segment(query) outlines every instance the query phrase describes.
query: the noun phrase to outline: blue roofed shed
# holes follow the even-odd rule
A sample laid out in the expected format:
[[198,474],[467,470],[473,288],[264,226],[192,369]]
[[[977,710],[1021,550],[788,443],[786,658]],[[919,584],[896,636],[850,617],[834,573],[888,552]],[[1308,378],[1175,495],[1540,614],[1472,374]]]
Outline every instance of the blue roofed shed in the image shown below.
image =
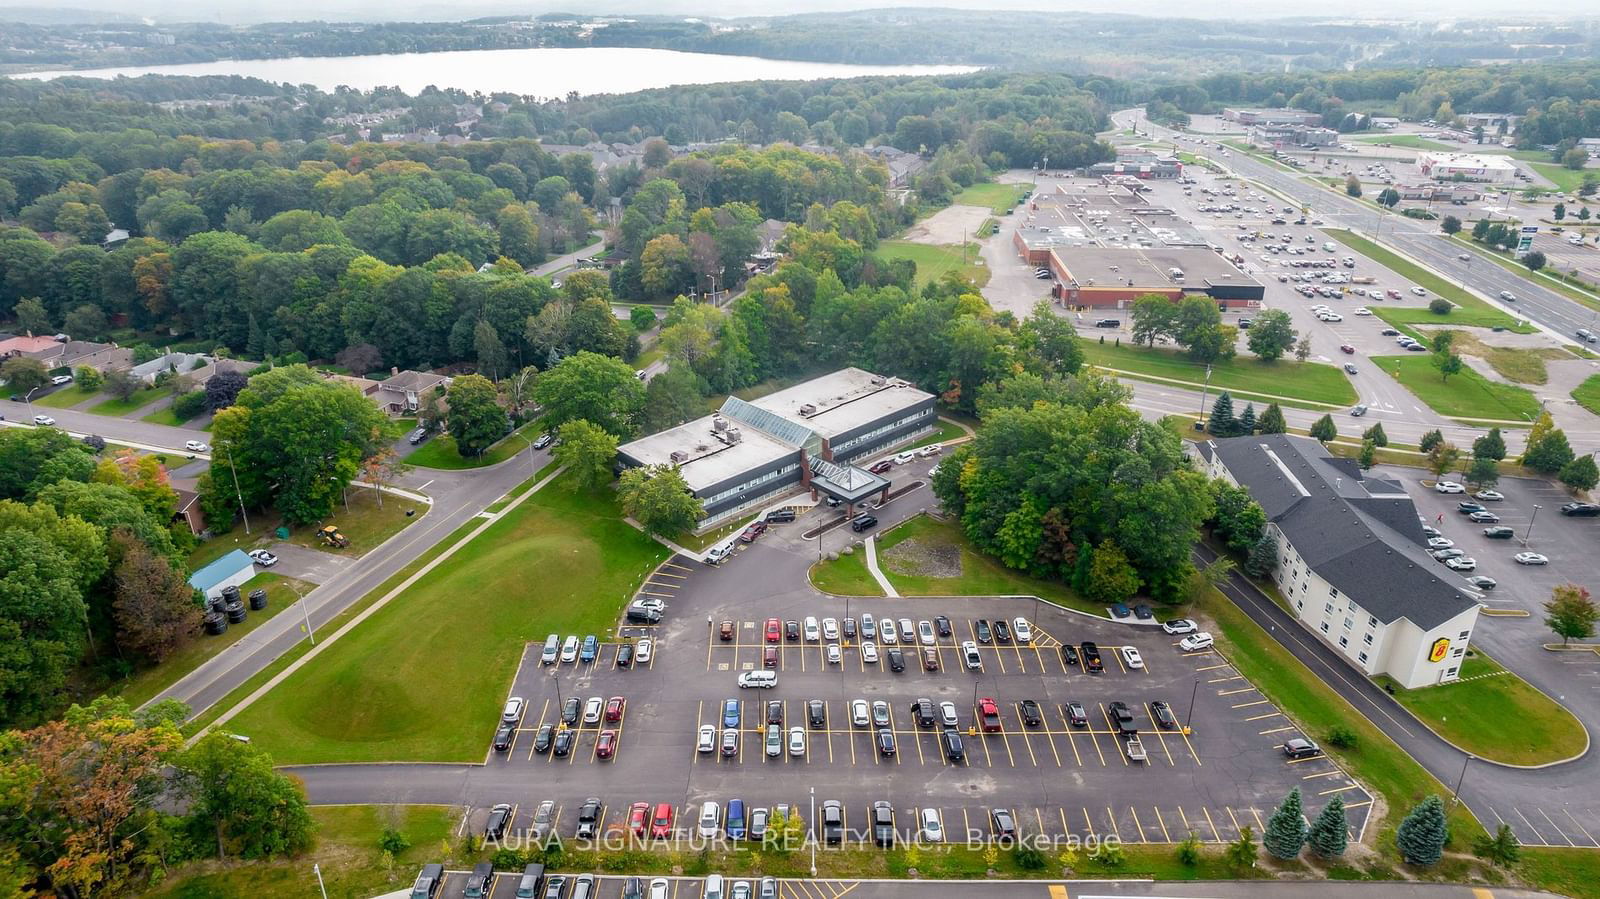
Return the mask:
[[236,549],[197,571],[190,577],[189,582],[194,588],[203,592],[208,599],[220,596],[225,587],[242,585],[254,575],[254,562],[242,551]]

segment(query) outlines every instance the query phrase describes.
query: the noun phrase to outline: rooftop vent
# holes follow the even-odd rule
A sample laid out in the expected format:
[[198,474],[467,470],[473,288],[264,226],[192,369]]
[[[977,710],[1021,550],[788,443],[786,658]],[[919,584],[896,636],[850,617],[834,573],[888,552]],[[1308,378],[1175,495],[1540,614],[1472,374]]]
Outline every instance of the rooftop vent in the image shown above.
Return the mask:
[[807,417],[816,414],[818,408],[813,404],[808,403],[800,405],[799,414],[803,417]]
[[730,445],[739,443],[742,439],[741,430],[737,427],[730,427],[726,432],[726,440]]
[[720,416],[714,416],[711,423],[713,432],[720,432],[726,429],[728,425],[726,420]]
[[875,375],[870,379],[870,383],[874,386],[882,386],[885,382],[886,379],[880,375]]
[[685,451],[678,450],[670,451],[669,458],[672,464],[679,465],[687,461],[688,455]]

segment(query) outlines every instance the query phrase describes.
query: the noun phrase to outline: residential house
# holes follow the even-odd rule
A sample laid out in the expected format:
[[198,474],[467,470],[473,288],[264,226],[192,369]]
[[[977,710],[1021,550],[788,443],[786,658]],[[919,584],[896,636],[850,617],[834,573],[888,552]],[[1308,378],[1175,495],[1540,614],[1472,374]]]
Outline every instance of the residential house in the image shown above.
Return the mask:
[[129,373],[146,384],[153,385],[160,374],[166,371],[175,371],[181,374],[188,374],[211,363],[211,358],[202,354],[172,352],[148,362],[133,366]]
[[426,397],[430,391],[438,391],[441,396],[453,381],[451,377],[435,373],[391,368],[391,375],[386,379],[376,383],[376,388],[369,394],[381,410],[392,416],[414,414],[422,408]]
[[172,521],[183,521],[193,535],[198,537],[205,531],[206,525],[199,501],[199,495],[197,491],[197,480],[193,478],[169,478],[169,485],[177,495],[176,509]]

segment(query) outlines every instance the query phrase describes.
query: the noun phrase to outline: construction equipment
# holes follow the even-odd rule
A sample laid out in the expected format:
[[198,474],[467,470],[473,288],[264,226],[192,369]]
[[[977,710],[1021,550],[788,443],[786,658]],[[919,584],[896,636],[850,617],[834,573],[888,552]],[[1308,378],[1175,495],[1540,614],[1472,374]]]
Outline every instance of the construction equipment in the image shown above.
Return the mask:
[[318,530],[317,534],[320,540],[326,545],[341,548],[347,548],[350,541],[340,532],[336,526],[328,525]]

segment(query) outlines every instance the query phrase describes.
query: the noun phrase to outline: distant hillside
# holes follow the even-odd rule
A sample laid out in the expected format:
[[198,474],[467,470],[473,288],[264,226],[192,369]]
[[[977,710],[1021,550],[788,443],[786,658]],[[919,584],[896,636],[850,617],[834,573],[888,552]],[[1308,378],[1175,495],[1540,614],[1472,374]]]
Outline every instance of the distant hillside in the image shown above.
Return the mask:
[[0,6],[0,22],[10,22],[39,25],[119,23],[139,22],[138,17],[118,12],[73,8],[19,6]]

